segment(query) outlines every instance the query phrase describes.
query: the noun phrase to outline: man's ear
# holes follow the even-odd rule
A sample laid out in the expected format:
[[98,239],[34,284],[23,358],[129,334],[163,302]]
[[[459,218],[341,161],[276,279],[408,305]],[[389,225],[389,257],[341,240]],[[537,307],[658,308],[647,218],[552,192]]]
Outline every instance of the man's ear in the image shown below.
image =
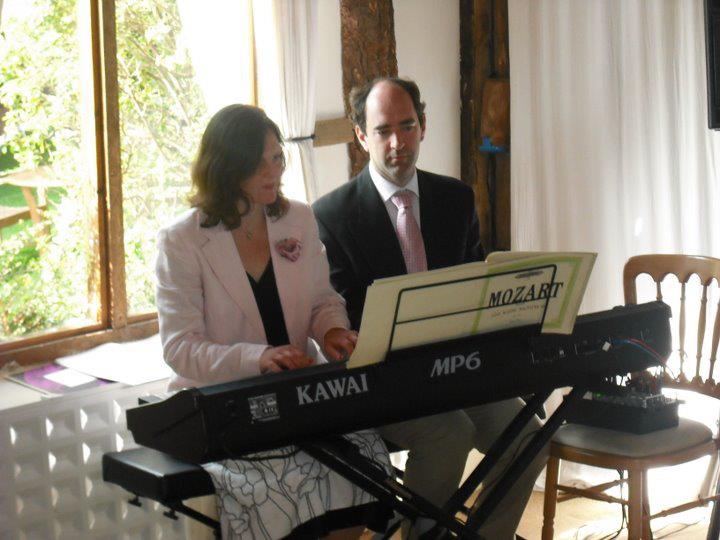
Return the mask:
[[426,127],[426,116],[423,112],[422,118],[421,116],[420,121],[421,135],[420,140],[423,141],[424,139]]
[[359,125],[355,125],[354,128],[355,134],[360,144],[365,151],[368,151],[368,148],[366,139],[366,135],[360,127]]

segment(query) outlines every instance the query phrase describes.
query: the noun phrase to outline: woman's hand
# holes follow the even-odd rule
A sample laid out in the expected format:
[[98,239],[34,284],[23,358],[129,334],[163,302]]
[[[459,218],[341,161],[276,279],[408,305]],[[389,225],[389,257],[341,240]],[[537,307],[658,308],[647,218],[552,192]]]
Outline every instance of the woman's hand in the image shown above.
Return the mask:
[[313,364],[315,361],[298,348],[292,345],[284,345],[277,347],[272,347],[265,350],[262,354],[259,360],[260,373],[275,372],[303,368]]
[[328,356],[328,360],[337,361],[342,360],[353,352],[357,339],[358,334],[354,331],[336,327],[327,331],[324,337],[324,349]]

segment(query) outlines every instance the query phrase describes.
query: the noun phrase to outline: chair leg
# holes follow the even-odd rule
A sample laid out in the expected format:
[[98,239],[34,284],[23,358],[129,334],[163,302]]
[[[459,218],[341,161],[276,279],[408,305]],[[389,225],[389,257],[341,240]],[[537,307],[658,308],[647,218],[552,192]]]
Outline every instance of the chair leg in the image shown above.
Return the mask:
[[629,484],[629,498],[628,513],[628,540],[643,540],[643,476],[641,472],[636,470],[628,470]]
[[650,514],[647,475],[647,470],[643,470],[642,473],[642,527],[643,525],[642,534],[642,540],[653,540],[652,532],[649,520],[645,520]]
[[[714,501],[712,504],[712,509],[710,523],[706,539],[709,540],[716,540],[720,539],[720,501]],[[715,487],[715,494],[720,496],[720,480],[718,480]]]
[[706,472],[699,494],[699,496],[706,497],[713,495],[713,491],[716,484],[716,480],[718,479],[718,453],[716,452],[712,454],[712,455],[707,467]]
[[556,511],[558,474],[559,468],[559,458],[551,456],[547,460],[543,513],[542,540],[552,540],[554,533],[554,519]]

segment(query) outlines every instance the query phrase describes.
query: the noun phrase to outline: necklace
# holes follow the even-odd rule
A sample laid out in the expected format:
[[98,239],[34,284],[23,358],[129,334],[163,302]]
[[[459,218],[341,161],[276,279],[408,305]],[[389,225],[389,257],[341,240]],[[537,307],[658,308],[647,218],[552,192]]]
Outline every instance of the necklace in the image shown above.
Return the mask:
[[262,222],[258,222],[258,220],[254,220],[253,227],[251,228],[249,221],[243,220],[241,226],[241,230],[240,232],[244,235],[247,240],[252,240],[254,236],[255,232],[256,232],[262,228],[263,224]]

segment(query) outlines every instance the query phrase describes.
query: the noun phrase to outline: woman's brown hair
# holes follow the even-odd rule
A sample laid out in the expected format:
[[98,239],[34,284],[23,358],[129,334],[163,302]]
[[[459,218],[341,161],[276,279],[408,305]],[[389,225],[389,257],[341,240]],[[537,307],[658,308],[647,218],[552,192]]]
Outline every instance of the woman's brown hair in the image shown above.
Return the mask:
[[[203,134],[197,156],[191,171],[193,190],[190,200],[191,206],[200,208],[207,216],[200,225],[204,227],[213,227],[221,222],[230,230],[239,227],[243,217],[250,210],[251,202],[242,189],[242,184],[253,175],[261,164],[267,133],[272,133],[282,145],[283,138],[278,127],[261,109],[250,105],[235,104],[224,107],[211,118]],[[279,189],[277,199],[266,207],[267,214],[276,219],[287,213],[289,203]]]

